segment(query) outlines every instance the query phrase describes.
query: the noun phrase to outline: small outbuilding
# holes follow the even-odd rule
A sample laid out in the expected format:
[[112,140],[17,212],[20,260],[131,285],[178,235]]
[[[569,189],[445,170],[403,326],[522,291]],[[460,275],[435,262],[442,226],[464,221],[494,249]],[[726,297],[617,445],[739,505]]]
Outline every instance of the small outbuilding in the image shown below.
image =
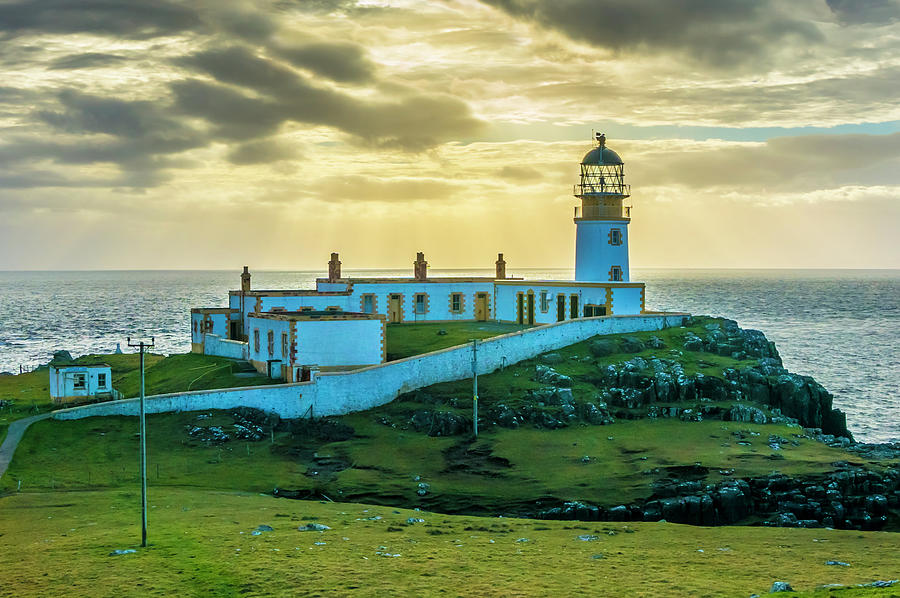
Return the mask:
[[51,363],[49,367],[50,381],[49,385],[50,393],[53,403],[60,404],[82,401],[88,398],[114,398],[115,392],[112,387],[112,380],[111,367],[106,363],[86,364],[58,364]]

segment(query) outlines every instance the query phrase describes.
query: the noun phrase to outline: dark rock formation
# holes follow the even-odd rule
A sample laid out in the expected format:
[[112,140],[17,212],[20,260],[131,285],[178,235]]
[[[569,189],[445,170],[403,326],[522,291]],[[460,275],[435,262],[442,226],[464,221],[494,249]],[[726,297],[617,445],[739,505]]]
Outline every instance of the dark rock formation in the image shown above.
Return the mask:
[[464,417],[455,413],[447,411],[435,411],[421,410],[413,413],[410,422],[417,431],[426,433],[430,436],[451,436],[461,434],[468,431],[472,428],[471,422]]
[[620,505],[607,508],[576,502],[569,502],[537,513],[536,518],[620,521],[629,520],[657,521],[663,519],[672,522],[707,526],[739,523],[750,518],[762,520],[764,525],[786,527],[830,527],[844,529],[879,530],[885,526],[890,511],[900,508],[900,470],[890,469],[882,474],[860,468],[837,464],[840,470],[823,476],[813,476],[798,479],[779,474],[747,479],[727,480],[711,486],[681,476],[655,481],[653,495],[648,499],[629,505]]

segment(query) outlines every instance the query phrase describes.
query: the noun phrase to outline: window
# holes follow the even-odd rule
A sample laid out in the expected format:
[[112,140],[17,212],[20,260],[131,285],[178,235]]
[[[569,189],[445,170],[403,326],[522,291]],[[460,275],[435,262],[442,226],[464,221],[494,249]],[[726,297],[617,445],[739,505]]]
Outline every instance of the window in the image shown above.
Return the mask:
[[463,297],[462,293],[451,293],[451,313],[461,313],[463,310]]
[[415,314],[421,315],[427,313],[427,295],[424,293],[419,293],[415,295]]
[[268,354],[270,358],[274,356],[274,331],[269,330],[267,334],[267,344]]
[[614,228],[609,231],[609,245],[622,245],[622,233],[621,229]]
[[78,373],[73,375],[73,390],[86,390],[86,374],[82,373]]
[[542,290],[540,294],[540,309],[542,313],[546,313],[549,309],[550,300],[548,291]]
[[584,307],[584,317],[602,316],[606,316],[606,305],[596,305],[586,304]]
[[362,296],[362,308],[363,313],[374,313],[374,295],[370,294],[366,294]]
[[287,360],[289,355],[289,341],[288,343],[289,335],[286,333],[282,333],[282,358]]
[[107,377],[106,373],[99,373],[98,376],[98,381],[97,383],[98,389],[105,389],[107,386]]
[[622,281],[622,269],[618,266],[612,266],[610,272],[610,281]]
[[254,329],[254,350],[257,354],[260,350],[260,340],[259,329]]
[[197,333],[198,328],[197,327],[197,323],[195,320],[193,323],[193,332],[196,333]]
[[578,310],[579,302],[579,295],[570,295],[570,318],[574,319],[579,317],[579,308]]

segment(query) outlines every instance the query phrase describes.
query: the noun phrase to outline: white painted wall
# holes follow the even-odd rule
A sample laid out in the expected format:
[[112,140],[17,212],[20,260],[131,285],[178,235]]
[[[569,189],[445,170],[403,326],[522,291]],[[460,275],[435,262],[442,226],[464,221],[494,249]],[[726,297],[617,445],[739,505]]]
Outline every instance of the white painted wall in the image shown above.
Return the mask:
[[296,325],[297,337],[294,363],[301,365],[316,365],[322,367],[368,365],[380,364],[383,360],[384,340],[384,319],[367,319],[365,320],[297,320]]
[[[586,282],[605,282],[610,280],[609,271],[614,264],[622,267],[622,282],[630,282],[627,221],[606,221],[584,220],[578,219],[576,223],[576,237],[575,280]],[[614,228],[621,230],[622,238],[622,245],[610,245],[609,240],[610,230]]]
[[[288,418],[304,417],[312,411],[313,416],[337,415],[369,409],[389,402],[400,394],[437,383],[469,378],[472,370],[472,348],[469,344],[349,372],[319,373],[312,382],[220,390],[201,391],[154,396],[146,399],[146,408],[149,413],[214,409],[229,409],[241,406],[258,408]],[[600,317],[566,321],[493,338],[480,342],[478,350],[478,373],[486,374],[513,363],[590,338],[595,335],[657,330],[667,327],[681,325],[686,314],[648,315]],[[77,419],[86,417],[112,415],[138,415],[138,400],[125,400],[54,411],[54,419]]]
[[[289,362],[290,356],[282,353],[282,334],[287,334],[290,339],[290,322],[286,320],[278,320],[263,318],[248,317],[248,353],[250,361],[257,362],[257,369],[260,369],[258,363],[266,364],[270,360],[279,360],[283,365]],[[273,332],[272,353],[269,352],[268,335],[269,330]],[[259,345],[257,351],[256,338],[257,331],[259,335]]]
[[214,334],[207,334],[203,336],[204,348],[204,354],[235,359],[249,359],[249,343],[234,340],[226,339]]
[[[107,393],[112,391],[112,381],[111,368],[107,366],[94,366],[73,365],[69,366],[49,366],[49,393],[52,398],[93,396],[99,393]],[[85,384],[83,389],[75,389],[76,375],[84,375]],[[101,375],[105,376],[105,383],[101,386],[99,382]]]
[[[492,281],[476,282],[446,282],[438,278],[425,281],[412,281],[381,283],[354,282],[348,311],[362,312],[362,294],[372,294],[376,296],[376,313],[389,315],[389,295],[394,294],[403,294],[403,323],[434,321],[474,320],[475,294],[481,292],[488,293],[492,304],[494,285]],[[450,301],[452,293],[463,293],[463,311],[457,314],[450,311]],[[428,296],[426,313],[418,315],[415,311],[415,296],[419,293],[424,293]],[[492,308],[489,320],[493,318]]]

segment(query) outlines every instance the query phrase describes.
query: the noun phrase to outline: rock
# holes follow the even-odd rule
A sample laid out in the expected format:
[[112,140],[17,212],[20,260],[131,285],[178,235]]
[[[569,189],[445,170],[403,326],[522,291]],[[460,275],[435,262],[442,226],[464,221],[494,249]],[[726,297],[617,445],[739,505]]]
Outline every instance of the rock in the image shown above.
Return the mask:
[[471,425],[468,419],[458,414],[448,411],[435,411],[421,410],[413,413],[409,421],[415,430],[419,432],[424,432],[433,437],[441,437],[459,435],[471,429]]
[[268,525],[262,524],[257,527],[257,531],[262,532],[270,532],[274,531],[272,527]]
[[688,332],[684,338],[683,346],[685,350],[692,351],[701,351],[703,348],[703,342],[701,338],[692,332]]
[[555,352],[543,354],[540,358],[543,363],[551,365],[555,365],[563,362],[563,358],[560,354]]
[[446,330],[444,329],[439,329],[436,334],[440,336],[444,336],[448,334]]
[[70,363],[74,361],[73,357],[68,351],[64,350],[58,350],[53,353],[51,361],[52,364],[61,364]]
[[538,382],[550,384],[557,387],[572,387],[572,379],[568,376],[559,373],[549,366],[539,364],[535,366],[535,373],[533,380]]
[[607,425],[615,422],[615,420],[606,408],[605,404],[601,404],[602,408],[590,402],[582,405],[581,408],[581,418],[592,425]]
[[767,423],[768,419],[764,412],[758,408],[748,405],[738,404],[740,405],[733,405],[727,413],[726,417],[727,421],[763,424]]
[[406,523],[411,525],[414,524],[419,523],[423,523],[426,521],[422,518],[419,518],[411,517],[406,520]]
[[769,593],[788,592],[792,592],[793,589],[788,582],[778,581],[773,583]]
[[591,534],[585,534],[577,536],[577,539],[581,541],[586,541],[586,542],[599,540],[599,536]]
[[825,565],[834,566],[850,567],[851,565],[849,563],[840,561],[833,560],[825,561]]
[[647,347],[653,349],[657,350],[665,348],[665,344],[659,337],[655,336],[650,336],[646,344]]
[[136,553],[136,549],[116,549],[109,553],[109,556],[118,556],[120,555]]
[[618,348],[614,340],[607,339],[595,339],[589,345],[589,349],[592,354],[597,357],[604,357],[618,353]]
[[315,531],[320,532],[332,529],[330,527],[323,524],[315,523],[309,523],[305,525],[298,527],[298,531]]
[[522,420],[516,412],[504,404],[499,404],[489,411],[490,418],[498,425],[505,428],[518,428]]
[[621,351],[628,353],[639,353],[645,349],[644,343],[636,337],[627,336],[621,338]]

